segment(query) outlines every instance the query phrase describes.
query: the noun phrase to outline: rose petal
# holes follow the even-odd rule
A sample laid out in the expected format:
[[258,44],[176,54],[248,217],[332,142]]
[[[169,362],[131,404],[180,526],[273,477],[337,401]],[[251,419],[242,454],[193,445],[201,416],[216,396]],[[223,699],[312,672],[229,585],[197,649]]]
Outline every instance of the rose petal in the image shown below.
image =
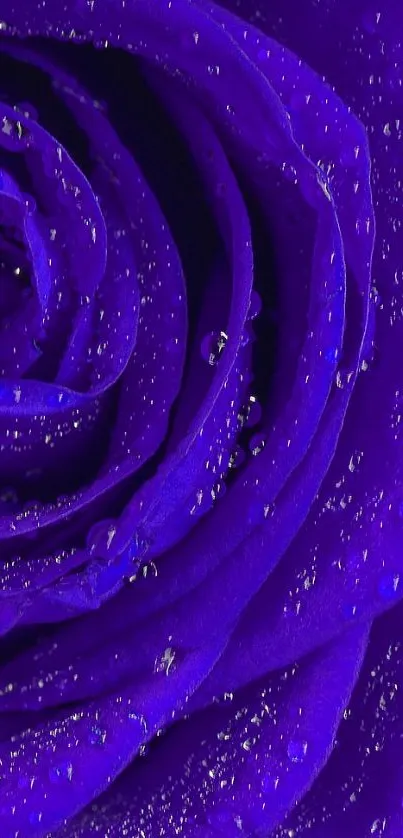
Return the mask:
[[[251,685],[237,696],[227,693],[219,704],[176,726],[149,752],[145,761],[138,760],[106,794],[59,835],[85,836],[107,827],[113,836],[126,827],[129,837],[143,827],[146,834],[156,834],[161,828],[169,832],[185,822],[188,835],[206,836],[247,834],[267,834],[317,773],[323,761],[332,749],[338,724],[355,683],[366,646],[367,631],[355,629],[344,642],[332,644],[312,658],[284,672],[277,673]],[[320,699],[320,724],[318,724],[318,695]]]

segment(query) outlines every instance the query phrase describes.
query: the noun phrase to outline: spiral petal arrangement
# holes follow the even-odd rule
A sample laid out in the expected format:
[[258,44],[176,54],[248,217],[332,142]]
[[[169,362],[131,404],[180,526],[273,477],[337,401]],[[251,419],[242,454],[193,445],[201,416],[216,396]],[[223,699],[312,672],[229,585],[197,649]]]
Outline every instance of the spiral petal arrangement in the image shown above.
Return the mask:
[[[329,838],[395,835],[402,816],[380,783],[380,819],[370,788],[392,759],[398,763],[400,742],[378,732],[401,715],[390,707],[399,683],[399,608],[388,611],[401,597],[400,513],[399,358],[387,330],[378,325],[380,301],[373,281],[381,219],[373,198],[372,158],[366,127],[326,81],[294,52],[232,12],[204,0],[69,0],[65,3],[13,0],[0,27],[0,742],[0,818],[4,838],[126,838],[250,836]],[[372,720],[376,753],[367,745],[363,705]],[[343,809],[339,793],[350,789],[347,762],[355,784]],[[377,336],[386,350],[377,364],[373,361]],[[385,288],[385,297],[396,308],[396,290]]]

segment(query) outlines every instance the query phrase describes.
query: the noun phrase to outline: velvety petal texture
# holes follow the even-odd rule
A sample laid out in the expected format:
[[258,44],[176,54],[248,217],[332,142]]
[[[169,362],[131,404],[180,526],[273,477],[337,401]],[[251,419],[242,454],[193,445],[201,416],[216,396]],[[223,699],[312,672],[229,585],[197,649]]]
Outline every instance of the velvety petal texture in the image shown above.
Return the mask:
[[401,124],[403,49],[396,33],[403,32],[403,12],[390,0],[379,13],[367,2],[284,0],[211,3],[206,0],[0,0],[0,835],[6,838],[324,838],[397,838],[403,829],[400,758],[403,712],[399,707],[403,560],[399,537],[403,520],[400,349],[402,342]]

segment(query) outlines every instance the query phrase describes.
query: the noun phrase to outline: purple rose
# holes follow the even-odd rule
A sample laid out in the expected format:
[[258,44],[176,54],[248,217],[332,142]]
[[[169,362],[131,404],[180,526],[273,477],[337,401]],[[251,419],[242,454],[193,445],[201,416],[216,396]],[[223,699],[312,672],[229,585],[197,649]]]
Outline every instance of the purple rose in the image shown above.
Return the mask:
[[0,16],[0,470],[0,629],[0,819],[3,838],[269,838],[397,838],[403,831],[401,779],[403,716],[399,709],[402,670],[401,639],[403,390],[400,353],[403,337],[402,140],[403,10],[391,0],[378,4],[337,0],[227,0],[225,7],[200,0],[3,0]]

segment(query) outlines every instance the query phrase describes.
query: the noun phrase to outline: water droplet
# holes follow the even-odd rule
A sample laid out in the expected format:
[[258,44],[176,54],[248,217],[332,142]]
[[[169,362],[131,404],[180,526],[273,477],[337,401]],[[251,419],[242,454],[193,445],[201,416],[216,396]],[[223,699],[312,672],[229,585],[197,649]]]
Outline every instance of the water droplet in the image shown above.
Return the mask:
[[271,517],[275,511],[275,503],[265,500],[258,492],[255,497],[251,497],[250,501],[247,508],[247,520],[249,525],[256,526],[263,524],[265,520]]
[[211,495],[213,502],[215,502],[224,496],[226,492],[227,488],[225,483],[223,482],[218,482],[212,487],[211,491]]
[[130,710],[127,715],[127,719],[132,723],[140,724],[144,733],[147,733],[147,724],[144,716],[132,710]]
[[246,738],[242,743],[242,747],[245,751],[249,752],[252,748],[255,743],[255,740],[251,738]]
[[376,286],[374,284],[371,288],[370,293],[370,299],[373,304],[378,307],[382,304],[382,298]]
[[402,86],[402,79],[401,66],[400,62],[392,62],[387,69],[384,77],[387,85],[394,91],[401,90]]
[[24,149],[30,135],[26,127],[21,120],[16,118],[5,115],[2,118],[0,131],[2,138],[2,144],[11,150],[15,150],[20,151]]
[[351,384],[355,372],[351,370],[339,369],[336,375],[336,385],[339,389],[343,389]]
[[166,347],[167,351],[168,352],[173,355],[178,354],[181,352],[181,343],[179,339],[180,338],[178,338],[173,337],[168,340]]
[[230,692],[224,692],[223,694],[219,696],[215,696],[212,701],[216,704],[225,704],[225,705],[232,702],[234,698],[234,693]]
[[230,455],[228,465],[229,469],[234,469],[239,467],[245,461],[246,455],[244,449],[238,444]]
[[380,579],[378,585],[378,590],[381,597],[386,600],[392,600],[398,598],[400,594],[400,574],[397,572],[386,572]]
[[61,782],[68,781],[72,781],[73,770],[73,766],[71,762],[67,761],[55,766],[52,766],[49,770],[49,777],[51,782],[56,784]]
[[164,651],[160,657],[156,658],[154,665],[154,673],[164,673],[168,676],[175,670],[176,666],[175,662],[176,656],[176,651],[172,646],[168,646]]
[[22,194],[21,197],[23,201],[27,211],[28,216],[29,215],[33,215],[36,211],[37,206],[35,200],[31,195],[27,194]]
[[256,334],[251,320],[246,323],[243,329],[241,334],[240,343],[241,347],[244,347],[251,343],[253,343],[256,339]]
[[345,603],[342,608],[343,615],[347,620],[356,619],[359,614],[359,607],[354,603]]
[[362,25],[364,30],[371,34],[375,34],[377,30],[378,25],[381,18],[381,13],[373,10],[367,10],[362,17]]
[[90,744],[96,746],[100,746],[104,745],[107,737],[107,733],[105,729],[97,725],[92,725],[89,731],[88,740]]
[[249,448],[253,456],[256,456],[262,452],[266,444],[266,435],[261,432],[253,435],[249,443]]
[[192,503],[191,502],[190,514],[196,516],[201,516],[211,509],[213,502],[213,498],[210,491],[204,489],[200,489],[196,491],[196,495]]
[[107,531],[106,544],[106,549],[109,550],[116,535],[117,531],[116,525],[115,524],[111,524],[108,529]]
[[284,616],[288,618],[293,618],[298,617],[301,609],[301,601],[300,600],[293,602],[292,600],[284,604],[283,610]]
[[246,423],[247,427],[253,427],[259,423],[262,417],[262,408],[260,404],[257,400],[255,396],[250,396],[248,403],[248,414],[246,419]]
[[348,465],[348,468],[350,472],[356,472],[359,467],[363,457],[363,452],[358,450],[355,450],[351,455]]
[[283,163],[282,167],[282,171],[284,178],[294,184],[298,184],[298,179],[297,172],[296,168],[288,162]]
[[142,567],[142,572],[143,578],[154,578],[158,576],[158,569],[156,565],[153,561],[150,561]]
[[296,87],[292,94],[290,98],[290,106],[291,110],[296,112],[305,110],[308,106],[313,104],[312,93],[308,93]]
[[[261,783],[262,791],[264,795],[271,795],[274,788],[277,788],[276,781],[271,774],[267,770],[267,773],[264,773],[261,779]],[[278,777],[277,780],[278,783]]]
[[356,166],[357,162],[360,152],[360,148],[359,144],[354,145],[351,143],[347,143],[343,149],[340,156],[340,161],[342,165],[346,168],[352,168]]
[[380,838],[385,835],[386,827],[387,823],[387,819],[385,818],[376,818],[373,822],[370,829],[370,833],[373,838]]
[[324,357],[327,363],[331,364],[337,361],[338,355],[339,355],[339,351],[337,347],[331,347],[324,350]]
[[216,365],[224,350],[228,340],[228,336],[225,331],[220,331],[218,334],[214,332],[210,333],[203,338],[201,345],[201,353],[203,358],[212,366]]
[[306,755],[308,747],[308,743],[304,740],[292,740],[288,743],[287,752],[288,756],[290,760],[294,763],[301,763],[304,759]]
[[141,530],[137,530],[134,535],[127,549],[128,556],[128,560],[132,562],[141,558],[145,555],[150,545],[149,541]]
[[68,396],[65,392],[59,391],[56,389],[49,389],[46,393],[45,398],[45,402],[47,406],[52,407],[60,407],[66,404],[68,400]]
[[117,532],[116,521],[113,519],[99,521],[90,528],[87,539],[87,544],[90,550],[90,554],[102,558],[111,558],[107,551],[110,551],[114,541]]
[[232,812],[224,808],[216,808],[207,815],[207,821],[214,831],[218,830],[220,835],[224,835],[228,838],[241,838],[243,832],[241,819]]
[[248,318],[252,320],[256,318],[260,313],[262,309],[262,301],[260,296],[256,290],[252,290],[249,307],[248,314]]

